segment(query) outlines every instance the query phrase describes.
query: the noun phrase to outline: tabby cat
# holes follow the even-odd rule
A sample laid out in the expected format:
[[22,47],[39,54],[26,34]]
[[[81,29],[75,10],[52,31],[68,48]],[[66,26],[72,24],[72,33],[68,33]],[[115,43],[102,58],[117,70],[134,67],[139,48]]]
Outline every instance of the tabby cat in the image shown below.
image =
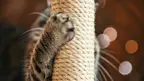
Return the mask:
[[24,72],[25,74],[25,81],[51,81],[52,69],[54,59],[56,54],[62,45],[63,45],[74,38],[75,32],[74,34],[74,29],[73,24],[71,20],[69,20],[69,16],[63,13],[57,13],[50,17],[50,18],[47,22],[42,33],[40,37],[40,39],[35,46],[33,51],[32,51],[30,55],[28,54],[25,60]]

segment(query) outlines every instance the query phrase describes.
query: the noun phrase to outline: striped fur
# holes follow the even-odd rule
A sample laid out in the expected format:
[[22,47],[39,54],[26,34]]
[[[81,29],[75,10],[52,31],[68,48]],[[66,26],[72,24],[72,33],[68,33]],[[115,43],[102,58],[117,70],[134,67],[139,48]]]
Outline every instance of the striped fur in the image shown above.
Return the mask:
[[44,28],[44,30],[40,37],[39,41],[38,41],[33,50],[31,53],[32,54],[27,54],[25,58],[24,73],[24,77],[25,81],[51,81],[52,70],[53,66],[53,62],[56,54],[62,45],[63,45],[67,42],[73,39],[74,35],[74,28],[72,23],[69,19],[68,15],[67,15],[63,13],[57,13],[50,17],[50,18],[47,22]]

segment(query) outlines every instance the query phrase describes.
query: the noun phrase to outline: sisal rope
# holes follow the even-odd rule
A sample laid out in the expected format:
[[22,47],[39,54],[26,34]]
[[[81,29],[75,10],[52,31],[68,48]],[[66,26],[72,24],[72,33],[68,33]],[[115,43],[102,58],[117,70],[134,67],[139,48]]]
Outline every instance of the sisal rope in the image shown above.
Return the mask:
[[66,45],[62,47],[62,48],[56,57],[52,79],[52,81],[94,81],[94,43],[95,35],[94,30],[95,32],[94,26],[95,10],[95,6],[94,0],[51,0],[51,11],[52,13],[55,12],[63,11],[69,14],[71,19],[74,21],[74,25],[76,34],[73,40],[71,41]]

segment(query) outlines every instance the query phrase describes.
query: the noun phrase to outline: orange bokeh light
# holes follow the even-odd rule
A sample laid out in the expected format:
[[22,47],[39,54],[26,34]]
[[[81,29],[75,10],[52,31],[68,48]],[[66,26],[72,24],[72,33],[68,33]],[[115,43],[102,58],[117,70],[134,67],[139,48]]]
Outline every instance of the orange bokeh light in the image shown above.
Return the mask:
[[125,47],[126,51],[131,54],[135,53],[138,49],[138,43],[134,40],[130,40],[126,42]]

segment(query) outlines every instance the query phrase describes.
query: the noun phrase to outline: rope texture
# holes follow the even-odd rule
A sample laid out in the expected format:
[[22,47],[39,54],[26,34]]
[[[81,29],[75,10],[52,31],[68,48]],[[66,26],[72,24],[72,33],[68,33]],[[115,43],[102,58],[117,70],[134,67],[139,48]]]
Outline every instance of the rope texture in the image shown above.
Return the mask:
[[54,81],[94,81],[94,43],[95,35],[94,30],[95,32],[94,26],[95,10],[95,6],[94,0],[51,0],[51,13],[62,11],[63,11],[69,14],[71,19],[75,22],[74,23],[76,34],[73,40],[66,45],[62,47],[62,48],[58,54],[55,61],[53,74],[52,79]]

